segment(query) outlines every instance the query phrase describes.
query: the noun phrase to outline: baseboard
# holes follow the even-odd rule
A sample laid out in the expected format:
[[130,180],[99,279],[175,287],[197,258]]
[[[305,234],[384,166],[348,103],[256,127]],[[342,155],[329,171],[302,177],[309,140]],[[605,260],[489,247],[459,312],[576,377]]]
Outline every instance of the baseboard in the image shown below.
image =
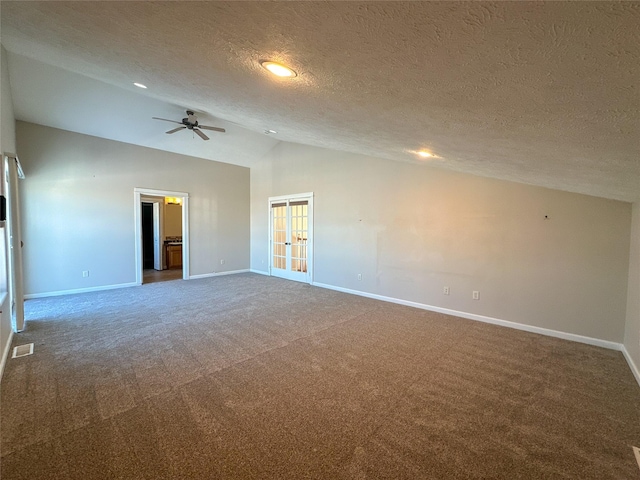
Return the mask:
[[263,271],[252,269],[250,269],[250,272],[253,273],[267,276],[271,276],[270,275],[267,271]]
[[640,367],[637,365],[635,363],[628,352],[625,346],[623,345],[621,350],[634,376],[639,386],[640,386]]
[[243,270],[239,270],[220,272],[216,272],[204,274],[193,275],[189,276],[189,280],[196,279],[197,279],[213,277],[243,273],[247,273],[251,271],[248,269],[241,269]]
[[604,340],[545,328],[528,325],[476,314],[439,307],[375,294],[314,282],[312,285],[324,288],[384,301],[427,310],[468,319],[515,329],[563,339],[596,346],[619,351],[623,351],[623,345],[619,343]]
[[0,382],[2,378],[7,360],[8,360],[10,349],[11,351],[11,346],[14,335],[13,329],[11,329],[10,334],[4,348],[1,361],[0,362]]
[[134,282],[132,283],[127,283],[111,285],[84,288],[50,292],[31,294],[27,294],[23,297],[26,299],[31,299],[65,295],[98,291],[108,290],[121,288],[125,288],[140,285]]

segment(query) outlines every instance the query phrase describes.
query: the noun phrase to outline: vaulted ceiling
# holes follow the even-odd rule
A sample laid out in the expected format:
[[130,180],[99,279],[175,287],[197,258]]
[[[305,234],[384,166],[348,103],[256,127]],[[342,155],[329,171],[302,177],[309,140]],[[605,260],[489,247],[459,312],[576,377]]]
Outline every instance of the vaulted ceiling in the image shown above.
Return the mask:
[[[19,2],[1,1],[1,41],[9,54],[9,68],[16,117],[25,121],[250,167],[279,140],[306,144],[459,171],[625,201],[640,201],[640,3],[634,2],[161,2],[149,1]],[[210,133],[207,143],[187,132],[165,135],[171,124],[151,120],[152,116],[181,119],[187,108],[196,110],[202,123],[226,127],[227,134]],[[288,79],[274,77],[260,66],[259,60],[274,60],[292,67],[299,75]],[[421,160],[416,151],[429,151],[436,156]],[[132,82],[146,83],[148,90],[137,89]],[[278,133],[264,135],[266,128]]]

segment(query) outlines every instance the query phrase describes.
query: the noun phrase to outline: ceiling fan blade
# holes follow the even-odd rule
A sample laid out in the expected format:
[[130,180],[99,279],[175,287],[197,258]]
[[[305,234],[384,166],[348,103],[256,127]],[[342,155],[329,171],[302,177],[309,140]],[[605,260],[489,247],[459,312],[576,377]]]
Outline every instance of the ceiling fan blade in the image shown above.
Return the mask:
[[181,127],[178,127],[169,131],[165,132],[168,134],[172,134],[176,132],[187,128],[184,126]]
[[209,137],[208,137],[202,132],[198,129],[197,128],[193,128],[193,131],[198,135],[204,140],[209,140]]
[[198,125],[198,128],[209,130],[217,131],[218,132],[225,133],[226,131],[224,128],[207,126],[202,125]]
[[165,121],[171,122],[174,123],[182,124],[183,123],[178,121],[172,120],[156,117],[152,117],[152,119],[160,120]]

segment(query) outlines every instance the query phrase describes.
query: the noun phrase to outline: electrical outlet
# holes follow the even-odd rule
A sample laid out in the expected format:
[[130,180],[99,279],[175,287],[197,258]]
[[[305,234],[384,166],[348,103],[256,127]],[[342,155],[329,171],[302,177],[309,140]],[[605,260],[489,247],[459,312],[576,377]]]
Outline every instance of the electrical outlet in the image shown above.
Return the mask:
[[89,277],[89,271],[82,271],[82,276],[86,278],[87,277]]
[[224,265],[225,261],[224,259],[221,259],[220,262],[221,265]]
[[359,273],[357,276],[358,280],[361,281],[362,279],[362,274]]
[[479,291],[474,291],[473,290],[472,295],[473,300],[479,300]]
[[450,287],[446,286],[445,286],[443,290],[444,295],[450,295]]

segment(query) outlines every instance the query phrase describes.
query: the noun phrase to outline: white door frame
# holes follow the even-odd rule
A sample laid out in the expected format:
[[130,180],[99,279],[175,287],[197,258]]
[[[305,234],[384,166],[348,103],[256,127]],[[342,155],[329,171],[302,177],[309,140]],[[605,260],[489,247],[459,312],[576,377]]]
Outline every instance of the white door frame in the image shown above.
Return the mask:
[[4,162],[3,168],[5,172],[5,186],[7,190],[7,206],[6,237],[8,268],[9,272],[8,277],[9,311],[13,332],[21,332],[25,329],[24,310],[24,295],[22,249],[22,238],[18,186],[18,180],[25,177],[16,154],[4,153]]
[[[153,204],[153,228],[154,250],[154,270],[163,270],[162,251],[161,247],[162,245],[161,235],[162,229],[161,212],[160,208],[161,202],[156,200]],[[163,207],[165,205],[162,203]]]
[[269,275],[273,276],[273,248],[272,244],[273,236],[273,217],[271,205],[282,201],[291,200],[308,200],[308,227],[307,260],[307,277],[305,283],[313,284],[314,263],[313,258],[314,235],[313,228],[313,203],[314,195],[312,191],[305,193],[268,197],[268,207],[269,229],[268,236],[269,266]]
[[142,239],[141,212],[141,196],[145,195],[167,197],[174,197],[182,199],[182,249],[183,279],[189,279],[189,247],[190,243],[189,238],[189,219],[188,214],[189,210],[188,206],[189,194],[185,192],[140,188],[136,187],[134,190],[134,210],[135,240],[136,285],[141,285],[143,278]]

